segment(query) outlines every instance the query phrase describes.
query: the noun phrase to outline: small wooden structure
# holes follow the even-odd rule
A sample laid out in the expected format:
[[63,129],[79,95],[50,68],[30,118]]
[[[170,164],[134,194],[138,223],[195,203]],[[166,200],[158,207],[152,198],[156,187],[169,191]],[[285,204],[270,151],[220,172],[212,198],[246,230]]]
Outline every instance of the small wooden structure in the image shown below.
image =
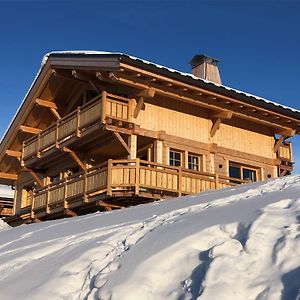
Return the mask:
[[0,218],[5,217],[11,216],[13,213],[13,198],[1,197],[0,198]]
[[[291,143],[286,139],[300,132],[300,113],[286,107],[222,86],[216,60],[203,56],[195,56],[192,62],[194,76],[182,73],[122,54],[95,52],[49,53],[31,88],[6,133],[0,145],[0,183],[14,186],[15,192],[13,215],[7,220],[14,225],[22,223],[76,215],[101,209],[108,210],[170,197],[192,194],[211,189],[226,187],[247,182],[282,176],[291,172],[293,165]],[[203,80],[194,75],[205,77],[217,82]]]

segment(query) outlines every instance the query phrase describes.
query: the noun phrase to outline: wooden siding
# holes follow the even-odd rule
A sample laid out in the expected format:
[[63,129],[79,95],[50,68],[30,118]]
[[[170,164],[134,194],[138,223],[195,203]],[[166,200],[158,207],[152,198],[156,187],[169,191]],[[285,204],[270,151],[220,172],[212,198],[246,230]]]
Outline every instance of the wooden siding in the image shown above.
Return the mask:
[[243,152],[261,156],[269,158],[277,158],[273,151],[274,141],[275,143],[274,137],[264,134],[230,125],[225,124],[221,124],[219,129],[213,138],[213,142],[222,147]]
[[[172,109],[165,107],[161,107],[157,105],[150,103],[145,103],[145,110],[141,111],[136,121],[137,124],[146,129],[157,131],[163,130],[168,134],[192,140],[205,143],[209,142],[210,121],[201,116],[193,114],[194,107],[186,105],[182,104],[178,107],[178,110]],[[180,110],[187,110],[185,113]],[[188,110],[186,107],[188,106]]]

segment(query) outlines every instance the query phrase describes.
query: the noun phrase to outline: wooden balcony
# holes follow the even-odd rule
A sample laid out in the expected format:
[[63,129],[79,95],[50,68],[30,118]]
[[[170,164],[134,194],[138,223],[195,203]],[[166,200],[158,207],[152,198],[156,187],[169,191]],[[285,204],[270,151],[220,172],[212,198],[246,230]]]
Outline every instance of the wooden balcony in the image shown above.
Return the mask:
[[280,160],[279,171],[279,175],[282,176],[283,176],[290,173],[293,169],[294,162],[292,160],[292,144],[289,142],[284,142],[284,143],[280,145],[277,155],[277,156]]
[[34,191],[33,196],[31,210],[31,218],[37,218],[44,217],[51,214],[57,213],[66,209],[75,210],[80,207],[105,199],[115,199],[118,197],[128,197],[154,199],[166,198],[197,193],[208,190],[221,188],[235,185],[239,183],[247,183],[245,181],[234,178],[230,178],[222,175],[194,171],[177,167],[168,166],[141,160],[137,159],[134,160],[110,160],[106,163],[92,168],[85,172],[81,172],[57,182]]
[[69,141],[74,138],[79,138],[93,132],[93,129],[98,128],[100,124],[105,124],[107,118],[121,122],[129,122],[130,115],[129,108],[129,99],[104,92],[102,94],[84,105],[79,107],[74,111],[59,120],[37,135],[25,141],[23,145],[23,161],[25,162],[36,157],[40,158],[52,149],[59,148],[66,144]]

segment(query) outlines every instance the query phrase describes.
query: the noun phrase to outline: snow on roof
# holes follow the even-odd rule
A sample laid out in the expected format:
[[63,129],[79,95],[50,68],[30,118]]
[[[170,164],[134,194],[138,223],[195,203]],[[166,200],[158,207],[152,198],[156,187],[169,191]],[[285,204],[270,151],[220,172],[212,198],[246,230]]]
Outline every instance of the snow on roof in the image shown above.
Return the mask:
[[260,101],[293,111],[293,112],[300,113],[300,110],[295,109],[291,107],[283,105],[278,103],[246,92],[223,85],[210,81],[200,78],[190,73],[182,72],[162,65],[151,62],[147,60],[143,59],[120,52],[92,51],[77,50],[73,51],[55,51],[47,53],[44,57],[46,60],[51,54],[55,54],[78,55],[120,55],[128,57],[133,60],[140,61],[146,64],[154,66],[161,69],[164,69],[170,72],[179,74],[183,76],[189,77],[195,80],[214,85],[214,86],[223,88],[229,91],[231,91],[250,97],[254,98],[259,101]]

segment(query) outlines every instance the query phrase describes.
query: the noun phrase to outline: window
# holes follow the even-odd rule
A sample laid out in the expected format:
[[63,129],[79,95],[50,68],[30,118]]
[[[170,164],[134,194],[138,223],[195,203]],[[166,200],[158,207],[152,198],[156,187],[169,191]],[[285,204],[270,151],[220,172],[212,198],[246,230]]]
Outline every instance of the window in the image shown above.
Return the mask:
[[[229,163],[229,177],[245,180],[248,180],[253,182],[257,181],[257,170],[253,168],[234,163]],[[232,182],[236,183],[240,183],[239,181],[229,180]]]
[[199,168],[199,156],[194,155],[190,154],[188,154],[188,169],[196,171],[197,171],[201,170]]
[[181,166],[181,152],[173,151],[175,150],[170,150],[169,164],[172,166]]

